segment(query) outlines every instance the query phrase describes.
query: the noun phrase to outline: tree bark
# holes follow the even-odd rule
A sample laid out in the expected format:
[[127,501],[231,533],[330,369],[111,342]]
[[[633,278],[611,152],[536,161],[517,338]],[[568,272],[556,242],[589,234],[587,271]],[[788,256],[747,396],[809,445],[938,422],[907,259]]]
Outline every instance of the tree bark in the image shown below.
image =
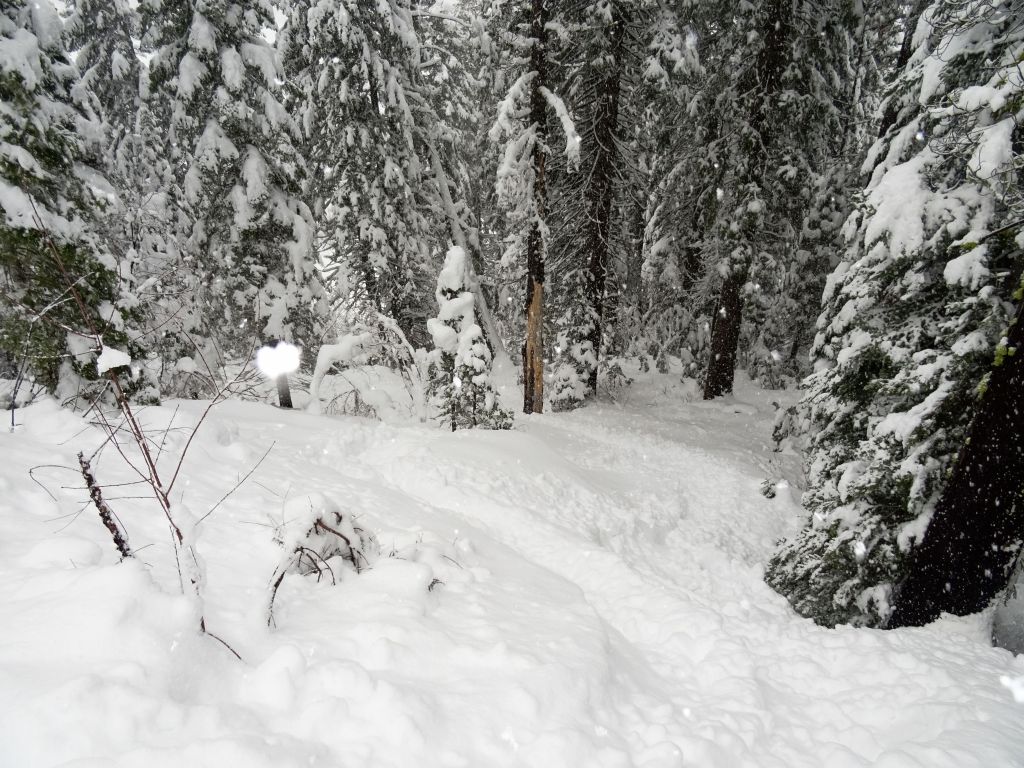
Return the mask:
[[615,3],[611,9],[611,21],[608,31],[608,54],[612,60],[597,92],[594,119],[594,146],[595,156],[590,178],[587,225],[587,234],[589,257],[587,268],[586,293],[590,304],[592,325],[587,336],[594,353],[594,364],[589,372],[587,384],[588,393],[592,396],[596,395],[598,374],[597,362],[601,348],[606,307],[605,302],[612,211],[616,169],[619,160],[617,139],[622,67],[622,49],[625,28],[621,4]]
[[79,452],[77,456],[79,462],[81,473],[85,481],[91,499],[99,514],[101,520],[110,533],[122,560],[130,558],[134,556],[129,546],[125,535],[119,525],[116,517],[103,497],[101,489],[97,482],[89,461],[85,457],[83,452]]
[[1024,339],[1024,285],[1018,293],[1019,308],[1008,332],[1004,354],[998,353],[964,443],[920,545],[913,551],[908,575],[895,592],[889,627],[920,626],[938,618],[943,611],[961,616],[983,610],[1006,585],[1019,552],[1024,528]]
[[531,48],[531,70],[537,73],[532,82],[530,118],[536,132],[532,159],[534,171],[533,197],[535,210],[527,241],[526,334],[523,350],[524,413],[543,413],[543,296],[545,261],[545,245],[540,223],[546,214],[545,154],[546,136],[546,104],[541,88],[546,85],[545,47],[547,14],[545,0],[531,0],[531,36],[534,42]]
[[[904,17],[904,34],[901,47],[894,65],[894,70],[897,74],[901,72],[909,61],[913,51],[913,40],[920,17],[928,5],[927,0],[915,0],[914,4],[909,6]],[[898,117],[901,105],[895,96],[891,96],[886,102],[883,116],[880,122],[878,136],[883,138],[887,132],[895,123]]]
[[288,378],[288,374],[281,374],[276,379],[276,384],[279,400],[279,407],[287,409],[292,409],[293,405]]
[[710,353],[704,387],[703,399],[710,400],[733,391],[733,381],[742,317],[742,304],[741,289],[745,278],[743,274],[732,272],[723,283],[715,313],[712,321]]
[[[791,59],[790,43],[794,38],[792,5],[784,0],[772,0],[760,32],[764,42],[744,88],[754,93],[753,100],[749,105],[748,122],[751,133],[759,139],[760,151],[747,148],[748,156],[742,157],[733,183],[739,188],[752,187],[762,190],[766,187],[766,180],[776,171],[771,162],[778,132],[776,112],[780,95],[784,90],[782,77]],[[742,317],[742,289],[750,267],[749,255],[730,259],[728,276],[723,282],[712,323],[710,354],[706,375],[703,398],[709,400],[732,391]],[[763,223],[744,225],[743,238],[748,242],[750,253],[756,253]]]

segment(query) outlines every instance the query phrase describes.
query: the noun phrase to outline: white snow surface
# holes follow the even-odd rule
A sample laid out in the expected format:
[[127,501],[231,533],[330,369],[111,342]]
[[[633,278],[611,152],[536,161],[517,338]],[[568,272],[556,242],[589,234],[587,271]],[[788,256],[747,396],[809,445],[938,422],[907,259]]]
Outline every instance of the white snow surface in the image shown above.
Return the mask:
[[[192,540],[206,566],[204,614],[208,628],[236,649],[243,661],[198,631],[195,602],[180,594],[168,533],[155,504],[142,500],[122,457],[108,445],[92,465],[139,558],[121,563],[76,474],[78,450],[88,455],[104,442],[98,428],[47,400],[16,412],[18,427],[0,436],[0,766],[94,766],[298,768],[302,766],[596,768],[857,768],[962,768],[1024,765],[1024,709],[1006,683],[1024,678],[1024,658],[989,646],[987,616],[943,619],[928,628],[891,631],[821,628],[797,616],[761,579],[776,539],[797,529],[800,511],[783,482],[775,499],[760,496],[759,485],[780,459],[770,451],[771,402],[781,396],[742,385],[735,397],[709,403],[687,402],[694,388],[657,374],[639,379],[619,400],[566,414],[520,415],[513,431],[462,431],[317,415],[232,400],[214,407],[193,440],[170,498],[185,518],[200,519],[272,448],[253,475],[196,527]],[[296,573],[286,576],[275,600],[275,627],[267,628],[268,583],[284,552],[272,539],[289,515],[332,504],[376,536],[380,551],[361,574],[338,568],[337,584]],[[205,403],[182,401],[140,411],[168,480]]]
[[129,354],[125,351],[103,345],[100,353],[96,361],[97,369],[100,374],[105,373],[110,370],[131,365],[132,360]]

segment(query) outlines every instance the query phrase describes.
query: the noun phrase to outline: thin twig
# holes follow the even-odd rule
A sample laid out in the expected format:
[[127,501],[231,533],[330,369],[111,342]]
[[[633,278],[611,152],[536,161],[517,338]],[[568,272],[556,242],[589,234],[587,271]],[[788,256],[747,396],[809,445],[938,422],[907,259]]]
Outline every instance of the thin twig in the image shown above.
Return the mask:
[[180,405],[176,405],[171,418],[168,423],[167,429],[165,430],[158,447],[156,461],[159,462],[166,444],[167,437],[176,418],[180,409]]
[[[177,479],[186,455],[191,444],[196,434],[212,408],[219,403],[223,399],[225,394],[234,383],[240,379],[242,375],[248,368],[247,363],[231,381],[227,383],[221,388],[203,411],[198,422],[192,431],[182,451],[182,454],[169,483],[166,489],[167,494],[169,495]],[[248,356],[251,358],[256,345],[256,339],[254,338],[253,345]]]
[[[277,592],[288,570],[287,566],[279,566],[276,578],[272,580],[271,592],[268,607],[268,611],[267,626],[276,626],[276,622],[273,613],[273,608]],[[292,561],[288,561],[290,566]]]
[[72,525],[81,515],[89,505],[91,503],[87,501],[75,512],[70,513],[53,518],[48,519],[46,522],[55,522],[66,518],[70,518],[67,523],[56,530],[58,534]]
[[204,628],[204,633],[208,636],[220,643],[240,661],[244,661],[240,655],[235,649],[219,636]]
[[28,473],[33,482],[37,484],[52,500],[56,502],[58,501],[51,491],[36,478],[33,473],[37,470],[45,468],[57,468],[74,472],[73,468],[61,465],[38,465],[29,469]]
[[205,514],[196,523],[197,527],[201,523],[208,517],[226,500],[255,472],[268,456],[276,444],[275,440],[251,469]]

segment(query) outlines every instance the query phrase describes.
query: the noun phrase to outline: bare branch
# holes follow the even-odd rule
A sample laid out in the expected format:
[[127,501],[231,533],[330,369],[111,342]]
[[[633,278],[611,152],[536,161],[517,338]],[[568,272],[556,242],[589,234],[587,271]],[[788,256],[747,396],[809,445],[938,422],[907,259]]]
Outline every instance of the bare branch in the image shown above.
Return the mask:
[[201,523],[208,517],[248,479],[259,467],[267,457],[276,444],[276,440],[265,452],[252,468],[205,514],[196,523],[197,527]]
[[97,510],[102,521],[110,533],[119,552],[122,560],[133,557],[126,537],[115,520],[114,514],[104,499],[100,488],[92,472],[90,464],[82,452],[78,452],[78,460],[81,468],[81,472],[90,493],[90,497]]

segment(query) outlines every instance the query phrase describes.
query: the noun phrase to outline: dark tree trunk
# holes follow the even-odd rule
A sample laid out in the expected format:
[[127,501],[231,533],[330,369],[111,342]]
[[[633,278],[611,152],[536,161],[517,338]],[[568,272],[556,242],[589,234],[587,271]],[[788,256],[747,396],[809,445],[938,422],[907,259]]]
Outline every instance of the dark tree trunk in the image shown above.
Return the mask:
[[541,413],[543,409],[543,322],[544,252],[545,244],[539,224],[546,214],[545,158],[546,132],[546,104],[541,88],[546,85],[546,30],[547,14],[544,0],[532,0],[531,13],[531,36],[534,41],[531,50],[531,70],[537,73],[532,82],[530,120],[536,128],[537,135],[533,150],[535,215],[527,240],[526,336],[523,348],[524,413]]
[[289,409],[293,408],[293,402],[291,396],[289,382],[287,374],[281,374],[276,379],[276,383],[280,407]]
[[1024,297],[1020,298],[1016,316],[1007,334],[1006,354],[997,357],[970,427],[967,441],[959,454],[921,544],[912,553],[908,575],[895,592],[889,627],[920,626],[938,618],[943,611],[962,616],[982,610],[1006,586],[1024,535],[1024,339]]
[[364,250],[359,250],[358,259],[359,268],[362,273],[365,288],[368,300],[372,302],[375,308],[381,311],[386,311],[384,307],[379,283],[375,270],[370,262],[368,253]]
[[644,255],[645,217],[646,213],[642,198],[638,196],[630,202],[631,216],[631,242],[632,248],[627,266],[626,283],[629,300],[634,306],[641,307],[642,295],[642,270]]
[[708,400],[732,392],[738,344],[742,319],[742,302],[741,291],[745,276],[733,272],[723,283],[712,323],[710,349],[710,354],[704,386],[703,399]]
[[586,294],[591,310],[591,327],[587,337],[593,348],[595,359],[588,376],[587,388],[590,395],[596,395],[598,374],[597,362],[601,348],[606,308],[605,303],[610,236],[616,168],[620,161],[618,141],[618,119],[621,84],[623,45],[625,27],[621,5],[615,2],[611,10],[611,21],[608,31],[608,55],[612,60],[603,66],[607,67],[595,97],[593,149],[595,153],[588,190],[586,236],[589,256],[587,268]]
[[[908,8],[904,21],[905,26],[902,44],[894,66],[894,71],[900,73],[909,61],[913,51],[913,41],[918,22],[921,15],[928,5],[928,0],[917,0]],[[901,104],[895,97],[891,97],[886,103],[882,119],[880,123],[878,136],[882,138],[895,123],[898,117]]]
[[[762,28],[764,44],[744,86],[755,94],[749,106],[749,128],[759,142],[746,148],[747,155],[741,158],[734,182],[738,188],[753,186],[763,190],[765,178],[776,171],[771,161],[776,135],[776,111],[780,95],[784,89],[782,78],[790,59],[790,46],[794,33],[792,27],[793,6],[785,0],[773,0]],[[742,318],[742,290],[750,265],[748,257],[728,263],[729,274],[722,284],[712,325],[710,352],[703,396],[706,401],[732,391]],[[749,242],[751,252],[756,251],[761,232],[748,225],[742,236]]]
[[[290,391],[290,386],[287,372],[278,374],[275,378],[275,382],[279,401],[279,407],[289,409],[293,409],[293,403]],[[269,342],[269,346],[275,348],[284,341],[280,339],[276,339]]]

